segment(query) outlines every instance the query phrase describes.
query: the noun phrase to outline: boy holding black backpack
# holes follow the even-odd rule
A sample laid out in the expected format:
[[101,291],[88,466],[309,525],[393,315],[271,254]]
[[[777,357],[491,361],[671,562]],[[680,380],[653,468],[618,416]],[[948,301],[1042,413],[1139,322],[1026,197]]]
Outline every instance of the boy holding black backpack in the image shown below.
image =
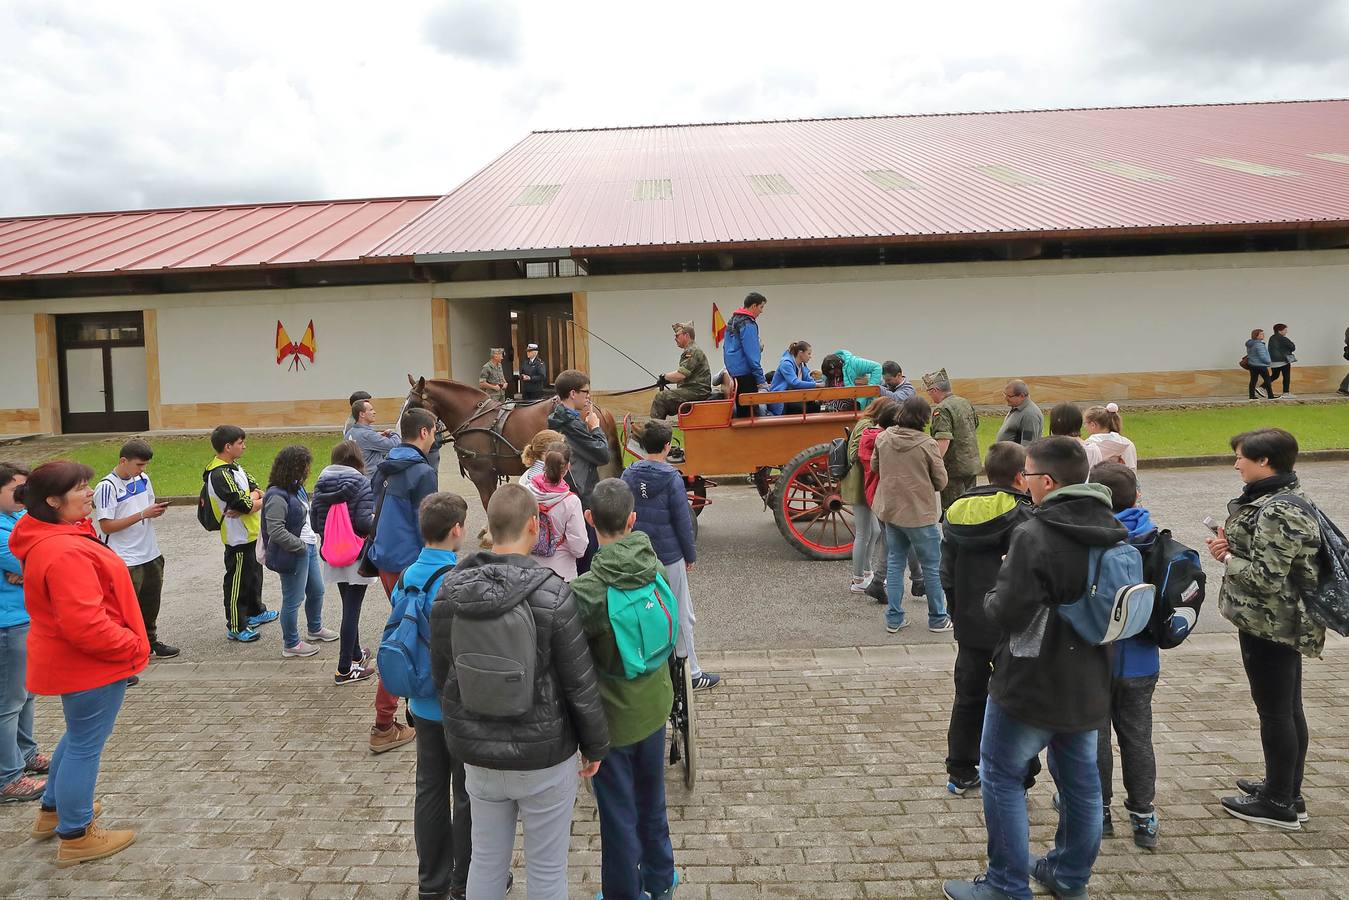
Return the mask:
[[464,532],[468,504],[460,495],[436,492],[423,499],[418,508],[419,529],[425,544],[416,560],[403,571],[392,595],[393,612],[385,629],[377,660],[384,685],[393,695],[408,697],[408,707],[417,725],[416,732],[416,785],[414,807],[414,839],[417,851],[419,897],[463,898],[466,892],[471,854],[471,814],[463,762],[450,752],[443,727],[440,703],[432,677],[429,645],[431,605],[445,576],[454,569]]
[[1142,633],[1116,643],[1112,653],[1111,722],[1100,729],[1097,746],[1104,815],[1103,833],[1113,833],[1110,810],[1113,762],[1111,724],[1118,739],[1126,799],[1135,845],[1153,851],[1157,846],[1158,822],[1155,806],[1156,762],[1152,739],[1152,699],[1160,671],[1160,649],[1178,646],[1193,629],[1204,599],[1205,579],[1197,552],[1172,539],[1170,531],[1157,528],[1145,507],[1139,506],[1137,478],[1132,469],[1117,463],[1099,463],[1091,469],[1090,480],[1111,489],[1114,515],[1129,531],[1128,541],[1142,553],[1145,576],[1157,589],[1157,599],[1147,628]]
[[625,900],[647,897],[662,900],[672,898],[678,883],[669,831],[664,790],[665,726],[674,698],[668,662],[679,627],[677,601],[647,534],[635,530],[634,494],[623,480],[603,479],[593,490],[587,520],[596,531],[599,547],[589,571],[570,583],[599,676],[599,688],[610,731],[611,749],[593,783],[600,821],[602,898]]

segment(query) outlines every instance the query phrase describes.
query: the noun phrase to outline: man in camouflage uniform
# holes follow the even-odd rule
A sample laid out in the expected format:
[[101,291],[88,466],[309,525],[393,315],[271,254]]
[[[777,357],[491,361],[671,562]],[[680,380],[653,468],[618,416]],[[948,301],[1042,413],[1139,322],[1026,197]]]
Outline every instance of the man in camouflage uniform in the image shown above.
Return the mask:
[[504,401],[507,383],[502,364],[505,351],[501,348],[492,348],[490,359],[481,369],[479,387],[488,394],[491,399],[498,401]]
[[978,420],[973,406],[968,400],[953,393],[947,371],[943,368],[934,373],[923,375],[922,380],[933,407],[931,434],[938,444],[948,476],[947,486],[940,492],[943,512],[957,499],[975,486],[981,465],[977,434]]
[[652,418],[663,418],[676,413],[682,403],[707,400],[711,393],[711,376],[709,363],[705,353],[694,344],[694,327],[692,321],[671,325],[676,345],[682,350],[678,368],[659,377],[658,385],[664,387],[668,384],[674,384],[679,386],[660,390],[653,399],[650,414]]

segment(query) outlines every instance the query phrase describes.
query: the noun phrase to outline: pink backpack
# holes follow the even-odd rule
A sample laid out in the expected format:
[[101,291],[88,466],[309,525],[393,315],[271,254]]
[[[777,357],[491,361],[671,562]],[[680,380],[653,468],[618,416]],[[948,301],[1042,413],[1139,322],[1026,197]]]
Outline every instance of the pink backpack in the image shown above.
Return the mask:
[[355,533],[346,502],[339,502],[329,508],[324,525],[320,555],[332,566],[341,568],[353,564],[358,558],[364,543]]

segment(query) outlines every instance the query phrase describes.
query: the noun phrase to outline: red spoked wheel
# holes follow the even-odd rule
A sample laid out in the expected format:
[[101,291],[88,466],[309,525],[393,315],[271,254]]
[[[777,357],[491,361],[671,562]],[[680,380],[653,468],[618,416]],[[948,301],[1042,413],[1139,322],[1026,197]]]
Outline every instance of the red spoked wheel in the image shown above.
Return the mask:
[[830,474],[828,463],[829,444],[820,444],[802,451],[782,468],[771,497],[771,504],[778,528],[789,544],[808,558],[826,560],[846,559],[851,557],[855,528],[852,510],[842,497],[838,480]]

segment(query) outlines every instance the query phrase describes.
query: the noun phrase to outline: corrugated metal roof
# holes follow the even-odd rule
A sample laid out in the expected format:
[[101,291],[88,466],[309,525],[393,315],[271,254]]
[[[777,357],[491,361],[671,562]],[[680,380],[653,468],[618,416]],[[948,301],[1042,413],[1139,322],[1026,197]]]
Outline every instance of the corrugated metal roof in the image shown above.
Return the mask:
[[[1194,229],[1274,223],[1349,221],[1349,100],[1309,102],[1071,110],[735,123],[533,133],[374,250],[375,254],[417,255],[723,244],[1090,232],[1123,229]],[[670,182],[669,202],[644,202],[632,185],[652,181]]]
[[140,273],[166,270],[361,261],[380,243],[420,215],[436,201],[434,197],[400,198],[152,210],[0,219],[0,277]]

